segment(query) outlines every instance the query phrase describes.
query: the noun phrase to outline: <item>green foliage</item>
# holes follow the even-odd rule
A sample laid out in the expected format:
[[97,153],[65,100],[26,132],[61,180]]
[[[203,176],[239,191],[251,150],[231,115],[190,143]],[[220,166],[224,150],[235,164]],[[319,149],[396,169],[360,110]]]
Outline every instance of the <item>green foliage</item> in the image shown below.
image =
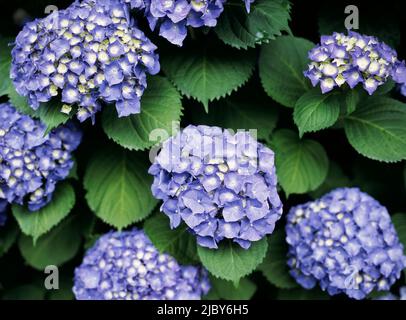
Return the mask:
[[387,162],[395,162],[406,159],[406,104],[390,98],[384,97],[372,97],[361,102],[356,111],[345,117],[344,125],[345,127],[345,132],[350,143],[360,154],[372,159]]
[[276,131],[273,137],[271,143],[276,155],[275,161],[278,179],[287,196],[294,193],[305,193],[314,190],[321,185],[327,176],[329,165],[329,160],[323,147],[317,142],[313,140],[300,140],[294,132],[286,129]]
[[334,162],[330,162],[329,169],[327,177],[321,185],[315,190],[310,193],[311,196],[316,199],[322,196],[332,190],[336,188],[343,187],[350,187],[351,183],[350,179],[344,173],[341,168],[338,164]]
[[221,243],[218,249],[209,249],[204,247],[198,246],[197,252],[204,267],[212,274],[216,277],[236,283],[243,277],[254,271],[263,260],[266,254],[268,245],[265,238],[252,244],[248,250],[242,248],[238,245],[230,241]]
[[296,103],[293,116],[295,124],[298,126],[300,136],[307,132],[313,132],[330,127],[330,126],[334,125],[338,118],[340,113],[340,102],[335,94],[322,94],[319,88],[315,88],[301,96]]
[[220,279],[214,277],[210,277],[211,289],[209,293],[205,298],[207,300],[217,300],[221,299],[228,300],[250,300],[257,290],[257,286],[251,281],[247,278],[242,278],[236,287],[232,282]]
[[225,11],[221,16],[215,31],[220,39],[225,43],[233,47],[240,49],[246,49],[273,39],[284,31],[290,31],[288,24],[290,17],[290,5],[289,1],[283,0],[258,0],[251,4],[251,9],[248,15],[246,11],[245,4],[241,1],[236,0],[225,3]]
[[14,223],[7,223],[7,225],[3,227],[0,227],[0,258],[5,254],[6,254],[11,247],[13,245],[17,238],[19,233],[19,229],[17,227]]
[[75,203],[75,194],[71,184],[64,182],[57,186],[56,190],[53,196],[53,200],[47,205],[38,211],[36,212],[30,212],[26,207],[18,205],[13,205],[12,212],[18,223],[20,228],[24,234],[33,238],[34,242],[42,235],[46,233],[59,223],[62,219],[66,217],[72,209]]
[[293,108],[300,97],[310,89],[310,82],[304,77],[303,72],[307,68],[308,60],[307,56],[308,52],[315,44],[305,39],[289,36],[282,36],[262,47],[259,62],[259,71],[263,87],[269,96],[282,105]]
[[169,220],[164,213],[159,212],[144,222],[144,230],[151,241],[159,251],[167,253],[177,259],[180,263],[189,264],[196,262],[197,258],[196,240],[189,232],[186,226],[181,226],[172,230],[170,229]]
[[289,289],[294,288],[298,286],[294,279],[290,276],[289,271],[287,264],[287,246],[285,238],[286,236],[284,230],[278,230],[273,233],[270,237],[269,241],[268,252],[266,257],[262,263],[258,268],[262,272],[269,282],[279,288],[285,289]]
[[152,177],[147,173],[148,169],[146,161],[141,154],[114,147],[115,148],[106,148],[96,153],[89,162],[84,178],[84,186],[87,192],[86,197],[89,206],[96,215],[106,223],[119,229],[126,227],[135,222],[140,221],[149,215],[155,206],[157,202],[152,196],[150,189],[152,182]]
[[169,78],[181,92],[182,94],[193,98],[202,103],[207,111],[209,102],[226,96],[247,82],[253,72],[256,61],[255,51],[240,51],[221,45],[217,48],[197,47],[186,49],[171,50],[161,61],[163,70]]
[[168,80],[162,77],[154,77],[148,80],[148,86],[142,98],[141,104],[142,106],[140,114],[133,115],[126,117],[118,118],[114,106],[106,107],[103,113],[102,122],[103,128],[108,137],[125,148],[132,150],[144,150],[161,141],[155,141],[154,132],[158,135],[164,135],[165,138],[172,134],[173,121],[179,121],[182,113],[182,106],[179,94],[174,87],[170,84]]
[[24,235],[21,236],[18,243],[20,251],[25,260],[29,265],[38,270],[43,271],[45,267],[51,265],[60,266],[74,257],[80,248],[81,240],[81,236],[78,232],[77,216],[70,216],[48,233],[42,236],[34,243],[32,238]]
[[278,114],[276,104],[268,99],[264,100],[256,97],[246,97],[239,95],[228,98],[230,99],[221,99],[211,104],[209,109],[209,113],[196,113],[194,118],[197,123],[202,124],[211,125],[234,130],[243,129],[248,130],[253,129],[257,130],[257,135],[258,139],[267,140],[275,127],[278,119]]

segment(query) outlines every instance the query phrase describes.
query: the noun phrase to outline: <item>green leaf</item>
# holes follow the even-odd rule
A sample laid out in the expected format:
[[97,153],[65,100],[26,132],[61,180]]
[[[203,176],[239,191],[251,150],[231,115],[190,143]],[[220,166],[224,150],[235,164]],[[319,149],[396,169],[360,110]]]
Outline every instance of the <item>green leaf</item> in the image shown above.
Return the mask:
[[198,254],[204,267],[213,275],[221,279],[233,281],[234,283],[238,282],[241,278],[253,272],[262,261],[266,254],[268,245],[267,241],[264,237],[262,240],[254,242],[248,250],[242,248],[237,244],[227,241],[220,244],[218,249],[209,249],[204,247],[198,246]]
[[8,90],[8,95],[10,103],[21,113],[38,119],[38,115],[37,115],[35,110],[30,107],[26,98],[22,96],[19,95],[16,91],[12,83],[10,81],[10,86]]
[[278,293],[277,299],[280,300],[328,300],[329,298],[328,294],[318,289],[307,290],[302,288],[301,288],[296,289],[280,290]]
[[205,300],[217,300],[221,299],[228,300],[250,300],[257,290],[257,286],[253,282],[246,278],[242,278],[239,282],[237,287],[230,281],[219,279],[214,277],[210,277],[211,288],[209,294],[205,298]]
[[325,180],[322,185],[321,185],[315,190],[310,193],[314,199],[319,198],[330,191],[336,188],[343,187],[349,187],[351,184],[350,179],[344,173],[341,168],[336,162],[330,161],[328,174]]
[[296,103],[293,115],[295,124],[298,125],[300,136],[307,132],[313,132],[330,127],[330,126],[334,125],[338,118],[340,113],[340,102],[334,94],[322,94],[318,87],[302,95]]
[[151,213],[157,202],[153,197],[150,190],[152,182],[152,177],[147,173],[148,167],[141,154],[135,152],[131,152],[120,148],[107,148],[98,152],[89,162],[84,178],[84,186],[87,192],[86,197],[89,206],[101,220],[117,228],[121,229],[135,222],[143,220]]
[[22,285],[11,289],[5,292],[5,293],[2,297],[2,299],[7,300],[43,300],[45,296],[46,290],[45,292],[45,287],[41,286],[38,284],[28,284],[26,285]]
[[307,40],[290,36],[282,36],[262,47],[259,62],[259,72],[262,84],[267,94],[280,104],[289,107],[294,107],[298,99],[311,88],[310,83],[304,76],[303,73],[306,69],[309,62],[307,54],[310,49],[314,47],[313,43]]
[[237,0],[235,1],[229,1],[225,4],[225,8],[224,12],[221,16],[215,29],[214,29],[220,39],[225,43],[233,47],[246,49],[273,39],[277,36],[280,36],[282,31],[290,31],[288,23],[290,18],[290,5],[289,1],[283,0],[258,0],[251,4],[251,9],[249,15],[246,11],[245,4],[241,1]]
[[75,256],[79,249],[81,244],[81,235],[77,227],[77,220],[75,216],[70,216],[59,224],[59,225],[48,233],[40,237],[34,245],[32,238],[24,235],[21,236],[18,243],[20,251],[27,264],[36,269],[43,271],[46,266],[53,265],[59,266],[70,260]]
[[368,158],[388,162],[395,162],[406,158],[406,104],[390,98],[382,97],[372,97],[363,101],[356,111],[345,117],[344,126],[347,137],[351,145],[361,154]]
[[184,48],[168,52],[162,59],[162,67],[167,76],[184,95],[195,98],[197,101],[202,102],[206,110],[208,109],[208,103],[221,97],[225,97],[248,81],[253,72],[256,61],[256,56],[254,51],[239,51],[225,46],[221,46],[214,48],[203,48],[195,47],[188,49]]
[[361,101],[361,95],[359,91],[360,90],[354,89],[346,92],[345,97],[346,98],[341,101],[344,103],[345,110],[344,108],[344,114],[350,114],[356,110],[360,101]]
[[191,235],[186,226],[181,226],[171,230],[170,227],[169,220],[164,213],[158,213],[144,222],[144,230],[147,235],[156,248],[161,252],[167,253],[183,264],[191,264],[196,261],[197,256],[196,239]]
[[329,160],[323,147],[317,142],[313,140],[300,140],[293,131],[283,129],[274,133],[272,143],[276,156],[275,162],[278,179],[287,196],[294,193],[299,194],[305,193],[314,190],[321,185],[327,176],[329,165]]
[[179,93],[166,78],[157,76],[149,79],[147,89],[142,97],[140,114],[119,118],[117,116],[117,112],[113,106],[106,107],[103,112],[102,121],[103,128],[108,137],[125,148],[132,150],[145,150],[162,141],[155,141],[150,134],[155,131],[160,134],[163,133],[167,136],[160,139],[165,139],[172,135],[173,122],[180,120],[182,112],[182,105]]
[[403,245],[405,254],[406,254],[406,213],[397,213],[392,216],[392,221],[394,225],[398,235],[400,241]]
[[49,204],[37,211],[33,213],[23,206],[17,205],[12,205],[12,212],[18,223],[23,233],[29,236],[32,236],[35,242],[40,236],[46,233],[59,223],[72,209],[75,203],[75,194],[71,185],[67,182],[63,182],[57,186],[57,187],[52,200]]
[[287,252],[288,250],[285,238],[286,236],[284,230],[277,230],[270,236],[267,256],[262,263],[258,268],[262,272],[269,282],[279,288],[285,289],[289,289],[294,288],[298,286],[294,279],[290,276],[289,271],[287,264]]
[[47,126],[47,133],[53,129],[65,123],[70,119],[69,115],[61,112],[62,107],[62,103],[56,100],[54,100],[49,102],[41,104],[39,108],[35,112],[36,116]]
[[0,227],[0,257],[7,253],[14,243],[16,241],[19,231],[15,223],[12,223],[8,222],[5,227]]
[[248,97],[240,95],[226,99],[221,99],[211,104],[209,113],[193,113],[194,119],[197,123],[211,125],[234,130],[243,129],[248,130],[253,129],[257,130],[257,138],[265,140],[269,138],[270,134],[275,127],[278,119],[278,113],[275,103],[265,96],[268,101],[252,97]]

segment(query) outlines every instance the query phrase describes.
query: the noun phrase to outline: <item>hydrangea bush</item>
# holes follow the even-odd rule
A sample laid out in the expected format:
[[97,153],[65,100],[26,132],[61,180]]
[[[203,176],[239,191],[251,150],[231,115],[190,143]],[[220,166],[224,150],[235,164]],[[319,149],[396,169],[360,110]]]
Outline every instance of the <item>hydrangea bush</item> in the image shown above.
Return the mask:
[[[343,2],[330,1],[317,4],[293,0],[62,0],[26,1],[21,9],[16,1],[15,13],[1,12],[0,31],[0,299],[90,300],[271,299],[387,300],[404,299],[406,227],[406,63],[401,12],[393,0],[359,11],[358,29],[355,16],[348,19]],[[59,267],[59,290],[46,290],[47,266]]]

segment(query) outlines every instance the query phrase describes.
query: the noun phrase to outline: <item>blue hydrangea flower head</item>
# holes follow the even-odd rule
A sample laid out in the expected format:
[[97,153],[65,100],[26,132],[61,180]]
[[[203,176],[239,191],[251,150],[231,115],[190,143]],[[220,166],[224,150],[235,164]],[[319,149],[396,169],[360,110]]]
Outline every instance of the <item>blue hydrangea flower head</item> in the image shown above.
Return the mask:
[[320,44],[318,45],[309,52],[309,58],[311,61],[304,75],[311,80],[313,86],[320,85],[321,91],[326,93],[345,84],[352,88],[360,83],[371,96],[379,86],[383,84],[392,77],[397,81],[396,70],[401,72],[400,63],[396,51],[374,37],[362,35],[349,30],[348,35],[340,33],[335,33],[330,36],[322,36]]
[[36,110],[41,103],[50,101],[54,97],[59,95],[64,105],[60,112],[70,113],[73,107],[77,108],[77,118],[82,121],[94,116],[102,107],[101,102],[115,104],[119,117],[140,113],[140,100],[146,86],[146,74],[157,74],[160,68],[158,56],[155,52],[156,48],[130,18],[128,8],[118,0],[85,0],[75,2],[65,10],[57,11],[43,19],[38,19],[27,24],[17,37],[12,52],[11,78],[19,94],[27,97],[31,107]]
[[387,291],[401,275],[401,271],[406,267],[406,258],[403,253],[403,247],[399,239],[386,208],[370,196],[356,188],[338,188],[325,195],[317,200],[293,207],[288,214],[286,229],[287,235],[286,240],[289,245],[288,262],[290,273],[300,285],[307,289],[311,289],[318,284],[331,295],[343,293],[354,299],[363,299],[374,290]]
[[[172,43],[177,45],[182,46],[183,42],[187,35],[187,27],[197,28],[205,26],[210,27],[216,26],[219,17],[224,10],[224,5],[227,0],[121,0],[125,3],[129,4],[131,9],[135,9],[142,10],[147,18],[149,25],[152,30],[159,28],[159,34]],[[250,4],[255,0],[244,0],[247,12],[250,12]]]
[[74,286],[73,291],[77,300],[196,300],[207,294],[210,288],[207,271],[200,267],[179,265],[175,259],[167,254],[159,252],[153,245],[143,231],[134,229],[126,232],[111,232],[100,237],[93,247],[86,252],[83,262],[75,271]]
[[82,134],[73,123],[69,123],[56,129],[45,135],[47,127],[39,121],[21,114],[9,103],[2,103],[0,107],[0,202],[16,203],[22,205],[28,205],[29,210],[36,211],[50,202],[57,183],[67,177],[74,163],[72,159],[72,152],[77,148],[81,141]]
[[235,134],[217,127],[199,126],[190,125],[175,136],[165,142],[149,171],[154,177],[152,192],[156,198],[163,200],[161,209],[170,219],[171,228],[177,228],[183,221],[197,238],[198,245],[210,248],[217,248],[219,242],[226,238],[238,243],[243,248],[248,249],[252,242],[258,241],[267,235],[273,232],[277,220],[282,216],[282,205],[277,190],[277,178],[274,163],[274,152],[257,141],[247,132],[240,131]]

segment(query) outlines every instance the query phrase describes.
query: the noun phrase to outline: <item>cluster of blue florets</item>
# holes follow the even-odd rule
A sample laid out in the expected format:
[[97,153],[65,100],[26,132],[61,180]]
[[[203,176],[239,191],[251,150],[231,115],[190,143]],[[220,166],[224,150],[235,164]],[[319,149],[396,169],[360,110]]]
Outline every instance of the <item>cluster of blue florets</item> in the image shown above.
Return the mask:
[[321,91],[325,93],[346,84],[352,89],[360,83],[370,95],[375,92],[377,88],[391,78],[396,82],[401,83],[406,83],[406,72],[405,63],[398,60],[396,51],[374,37],[362,35],[352,31],[347,35],[340,33],[335,33],[330,36],[321,36],[321,43],[314,48],[309,53],[309,57],[311,61],[308,70],[304,73],[307,78],[309,78],[314,86],[320,85]]
[[28,205],[29,210],[36,211],[50,202],[57,183],[67,177],[74,164],[72,153],[80,144],[82,135],[76,126],[71,123],[60,127],[46,134],[46,126],[39,121],[19,113],[10,103],[2,103],[0,108],[0,211],[5,206],[5,202],[23,205]]
[[400,242],[387,210],[370,196],[356,188],[340,188],[332,191],[318,200],[294,207],[289,212],[286,225],[287,241],[289,245],[288,262],[291,274],[301,286],[309,290],[318,284],[331,295],[345,292],[350,298],[363,299],[374,290],[388,291],[393,283],[400,277],[402,271],[406,266],[406,258],[403,252],[403,247]]
[[128,8],[118,0],[85,0],[75,2],[65,10],[57,11],[43,19],[38,19],[27,24],[17,37],[12,52],[11,77],[18,93],[27,97],[31,107],[36,110],[41,103],[50,101],[54,97],[61,95],[61,99],[64,104],[60,111],[68,114],[77,108],[77,118],[81,121],[94,116],[101,108],[101,101],[115,104],[119,116],[126,116],[140,112],[140,100],[146,86],[146,73],[155,74],[160,70],[158,55],[154,52],[156,48],[137,26],[129,16]]
[[[159,34],[172,43],[181,46],[187,35],[187,27],[197,28],[205,26],[210,27],[216,26],[217,20],[224,10],[224,6],[227,0],[121,0],[125,3],[130,4],[130,8],[143,11],[147,19],[152,30],[159,28]],[[255,0],[244,0],[247,12],[250,12],[250,4]]]
[[171,228],[177,228],[183,220],[196,237],[199,245],[210,248],[217,248],[219,242],[225,239],[230,239],[246,249],[250,247],[251,243],[259,240],[273,232],[277,220],[282,216],[282,205],[277,190],[277,180],[274,163],[274,152],[257,141],[247,132],[239,132],[235,134],[217,127],[197,126],[191,126],[186,128],[165,142],[149,171],[154,177],[152,192],[155,197],[164,201],[161,209],[170,219]]
[[119,232],[109,233],[101,237],[91,249],[87,251],[82,264],[75,270],[74,293],[77,299],[82,300],[196,300],[207,294],[210,288],[207,271],[200,267],[179,265],[176,260],[167,254],[160,253],[142,231],[138,230],[127,232]]

